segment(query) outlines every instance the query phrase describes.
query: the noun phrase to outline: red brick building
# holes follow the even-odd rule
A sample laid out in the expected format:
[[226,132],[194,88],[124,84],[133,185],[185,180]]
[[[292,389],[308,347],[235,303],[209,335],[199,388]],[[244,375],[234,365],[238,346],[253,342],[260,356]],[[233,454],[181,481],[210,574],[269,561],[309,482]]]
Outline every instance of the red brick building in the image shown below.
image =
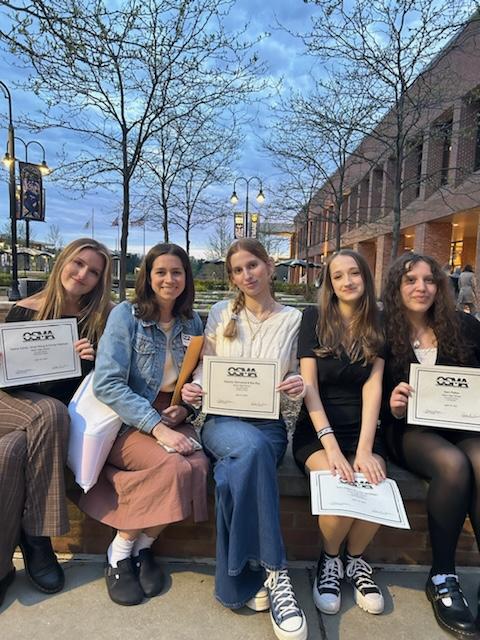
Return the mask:
[[[412,250],[431,255],[443,265],[462,266],[469,263],[480,273],[480,21],[476,17],[447,46],[408,91],[413,96],[427,84],[435,89],[435,100],[430,100],[428,107],[417,109],[414,126],[410,121],[411,138],[402,168],[401,217],[401,235],[399,251]],[[378,135],[365,138],[355,154],[347,160],[341,212],[341,246],[358,250],[366,257],[375,276],[376,288],[380,290],[391,256],[393,213],[392,167],[395,160],[386,144],[380,143]],[[332,200],[331,185],[325,184],[312,199],[308,216],[299,213],[296,220],[296,232],[293,250],[297,257],[304,258],[307,244],[309,260],[319,263],[335,249],[335,225],[326,219]],[[376,133],[383,130],[388,138],[390,113],[376,128]],[[331,179],[334,185],[337,177],[334,173]]]

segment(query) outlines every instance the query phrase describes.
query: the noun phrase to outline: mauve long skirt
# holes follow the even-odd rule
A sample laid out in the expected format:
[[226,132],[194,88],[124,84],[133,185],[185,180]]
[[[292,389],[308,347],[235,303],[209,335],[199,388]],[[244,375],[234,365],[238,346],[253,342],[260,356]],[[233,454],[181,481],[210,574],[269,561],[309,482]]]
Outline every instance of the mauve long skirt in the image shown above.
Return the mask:
[[[120,530],[140,529],[182,521],[193,513],[195,522],[207,520],[207,476],[209,464],[203,451],[198,451],[189,456],[166,452],[151,435],[130,428],[115,441],[106,463],[95,486],[80,499],[80,506],[83,511],[96,520]],[[168,406],[171,394],[160,393],[154,404],[158,411]],[[195,436],[195,430],[188,424],[178,425],[175,429],[188,436]]]

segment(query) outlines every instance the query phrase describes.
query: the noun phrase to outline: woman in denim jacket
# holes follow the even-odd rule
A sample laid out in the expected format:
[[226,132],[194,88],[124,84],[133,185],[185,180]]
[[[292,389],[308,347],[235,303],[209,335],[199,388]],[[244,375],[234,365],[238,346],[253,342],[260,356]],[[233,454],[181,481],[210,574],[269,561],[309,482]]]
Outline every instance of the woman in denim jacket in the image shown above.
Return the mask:
[[196,522],[207,519],[206,492],[207,460],[198,443],[194,429],[185,422],[189,414],[187,407],[178,405],[170,406],[171,397],[190,338],[203,332],[202,321],[192,309],[194,297],[193,277],[188,256],[182,248],[173,244],[158,244],[148,251],[136,280],[134,304],[124,301],[112,311],[99,346],[94,377],[94,390],[97,397],[113,409],[124,422],[97,483],[81,500],[81,509],[94,518],[118,530],[107,552],[106,580],[109,597],[120,605],[133,605],[160,593],[164,580],[160,568],[155,563],[151,549],[153,542],[168,524],[183,520],[193,513]]

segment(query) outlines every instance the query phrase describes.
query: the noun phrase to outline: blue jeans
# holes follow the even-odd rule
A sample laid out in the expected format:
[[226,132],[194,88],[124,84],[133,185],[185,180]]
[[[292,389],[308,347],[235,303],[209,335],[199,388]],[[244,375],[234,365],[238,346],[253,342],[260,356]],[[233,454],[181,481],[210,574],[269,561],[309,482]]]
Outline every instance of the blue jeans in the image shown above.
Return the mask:
[[216,485],[216,572],[215,591],[217,599],[228,608],[241,608],[260,588],[265,578],[264,568],[276,570],[286,567],[285,550],[281,533],[279,511],[279,498],[276,469],[283,457],[287,444],[287,433],[283,420],[256,420],[218,416],[208,416],[202,430],[202,439],[205,450],[214,462],[214,477]]

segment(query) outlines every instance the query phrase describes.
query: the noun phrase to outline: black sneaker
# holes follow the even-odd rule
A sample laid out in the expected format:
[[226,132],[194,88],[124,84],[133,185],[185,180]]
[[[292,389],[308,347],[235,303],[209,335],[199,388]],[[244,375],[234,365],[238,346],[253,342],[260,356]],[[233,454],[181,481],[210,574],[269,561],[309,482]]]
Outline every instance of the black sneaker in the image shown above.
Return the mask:
[[341,589],[340,587],[341,581],[344,576],[344,568],[343,563],[340,557],[332,557],[328,556],[323,552],[320,557],[317,567],[317,572],[313,588],[313,597],[316,607],[323,613],[332,615],[339,611],[341,604]]
[[476,627],[474,619],[456,576],[450,576],[446,577],[445,581],[436,586],[432,581],[430,575],[427,581],[425,590],[428,600],[431,602],[435,617],[440,627],[457,638],[462,639],[469,639],[476,640],[480,638],[480,634]]
[[306,640],[308,633],[306,618],[303,612],[298,605],[287,570],[283,569],[284,570],[272,571],[267,570],[267,578],[264,584],[268,591],[270,603],[270,615],[275,635],[281,640]]
[[371,577],[373,572],[371,566],[361,557],[354,557],[347,555],[345,573],[347,578],[353,587],[355,601],[357,605],[367,612],[373,614],[381,614],[384,609],[384,599],[380,589]]
[[132,563],[131,558],[127,558],[117,563],[117,567],[113,567],[107,563],[105,570],[105,576],[108,594],[113,602],[120,605],[128,606],[140,604],[144,598],[144,593],[135,574]]

